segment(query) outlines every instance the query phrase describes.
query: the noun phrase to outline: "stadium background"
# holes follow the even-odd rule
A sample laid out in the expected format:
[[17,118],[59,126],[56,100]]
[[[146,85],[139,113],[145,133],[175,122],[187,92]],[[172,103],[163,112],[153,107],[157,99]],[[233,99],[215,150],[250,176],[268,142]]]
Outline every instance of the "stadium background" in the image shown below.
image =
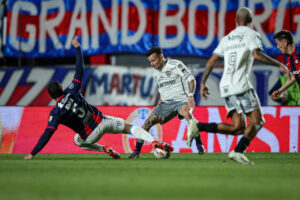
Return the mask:
[[[158,97],[157,90],[152,78],[152,71],[144,55],[151,46],[158,45],[162,47],[166,56],[182,60],[192,71],[197,80],[195,118],[208,122],[217,122],[226,121],[225,117],[224,103],[219,95],[218,86],[223,70],[223,63],[219,62],[208,81],[211,91],[211,98],[207,101],[202,101],[199,94],[199,85],[205,64],[221,37],[230,32],[235,26],[235,11],[242,6],[246,6],[254,11],[253,28],[261,34],[265,53],[277,59],[283,60],[272,37],[274,32],[284,29],[292,31],[297,46],[300,42],[300,2],[295,0],[228,1],[216,0],[210,1],[182,0],[131,0],[43,1],[33,0],[27,1],[1,0],[0,42],[1,46],[0,57],[0,106],[1,153],[27,153],[37,141],[46,124],[49,111],[54,104],[48,95],[45,87],[51,80],[59,80],[66,87],[74,75],[75,53],[71,46],[71,40],[76,33],[79,37],[85,58],[86,67],[82,91],[88,102],[99,107],[104,113],[122,117],[129,120],[138,119],[134,122],[141,126],[146,114],[136,114],[141,110],[148,111],[156,104]],[[299,152],[299,107],[280,107],[268,97],[268,92],[280,75],[279,70],[273,67],[255,63],[252,79],[262,104],[267,123],[253,143],[249,146],[248,151],[261,152]],[[196,152],[195,145],[190,149],[185,146],[186,122],[174,119],[168,124],[150,129],[160,139],[174,145],[177,152]],[[72,153],[83,152],[72,144],[73,133],[61,126],[53,139],[42,152],[47,153]],[[238,138],[204,133],[203,143],[209,152],[227,152],[233,148]],[[122,153],[131,151],[134,140],[130,138],[105,136],[101,142],[111,145]],[[142,150],[149,153],[151,148],[147,147]],[[64,144],[62,149],[57,148],[60,144]]]

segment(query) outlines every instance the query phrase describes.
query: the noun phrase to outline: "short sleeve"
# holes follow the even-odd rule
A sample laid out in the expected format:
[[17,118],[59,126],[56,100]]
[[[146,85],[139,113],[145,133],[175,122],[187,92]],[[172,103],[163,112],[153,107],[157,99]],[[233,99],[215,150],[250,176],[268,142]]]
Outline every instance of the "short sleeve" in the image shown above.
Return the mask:
[[249,42],[249,48],[251,52],[256,49],[264,50],[263,49],[263,48],[260,35],[259,33],[254,33]]
[[216,48],[213,52],[213,54],[214,54],[220,57],[224,57],[224,47],[223,42],[224,44],[224,38],[222,38],[220,42]]

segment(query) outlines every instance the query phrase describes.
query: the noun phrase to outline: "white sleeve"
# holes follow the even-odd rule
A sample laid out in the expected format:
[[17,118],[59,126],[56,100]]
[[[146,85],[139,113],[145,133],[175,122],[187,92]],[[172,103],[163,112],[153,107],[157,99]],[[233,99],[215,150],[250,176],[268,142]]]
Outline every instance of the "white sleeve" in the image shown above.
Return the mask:
[[249,48],[251,52],[256,49],[264,50],[263,49],[263,48],[260,35],[259,33],[254,33],[249,42]]
[[[183,81],[184,89],[187,95],[188,94],[189,96],[193,96],[195,91],[191,92],[193,93],[190,93],[189,88],[189,83],[193,80],[195,80],[194,76],[192,74],[188,68],[181,62],[180,62],[176,68],[176,73],[180,76],[182,77]],[[195,82],[195,85],[194,90],[195,90],[196,84]]]
[[224,38],[222,38],[220,42],[216,48],[213,52],[213,54],[214,54],[220,57],[224,57],[224,50],[223,45],[224,47],[223,42],[224,44]]

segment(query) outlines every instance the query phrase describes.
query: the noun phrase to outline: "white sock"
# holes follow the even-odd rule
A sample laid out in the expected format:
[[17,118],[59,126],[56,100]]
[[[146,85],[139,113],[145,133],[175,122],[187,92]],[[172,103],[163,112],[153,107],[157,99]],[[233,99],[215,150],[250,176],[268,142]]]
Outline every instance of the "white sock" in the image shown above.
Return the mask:
[[96,151],[104,152],[104,147],[103,145],[95,144],[82,144],[80,147],[83,149],[87,150]]
[[137,126],[131,126],[130,129],[130,133],[139,139],[145,140],[146,141],[150,143],[151,143],[155,140],[150,133],[149,133],[142,128]]

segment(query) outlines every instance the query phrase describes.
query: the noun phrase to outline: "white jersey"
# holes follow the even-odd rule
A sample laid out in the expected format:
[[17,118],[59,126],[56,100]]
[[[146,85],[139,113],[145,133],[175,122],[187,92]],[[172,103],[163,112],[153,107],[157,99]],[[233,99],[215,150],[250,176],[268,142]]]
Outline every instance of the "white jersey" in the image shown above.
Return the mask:
[[160,70],[158,70],[154,69],[153,75],[156,82],[158,86],[158,90],[160,94],[162,102],[169,101],[183,101],[188,99],[188,95],[189,91],[188,84],[191,80],[194,80],[194,78],[190,71],[187,68],[182,62],[178,60],[170,59],[171,60],[167,60],[167,62],[165,66]]
[[263,49],[259,33],[246,26],[239,26],[224,37],[222,39],[217,47],[214,51],[213,54],[224,58],[224,70],[222,78],[220,83],[220,87],[221,97],[225,97],[239,94],[243,93],[253,88],[253,87],[250,81],[250,75],[254,59],[252,53],[253,50],[258,49]]

